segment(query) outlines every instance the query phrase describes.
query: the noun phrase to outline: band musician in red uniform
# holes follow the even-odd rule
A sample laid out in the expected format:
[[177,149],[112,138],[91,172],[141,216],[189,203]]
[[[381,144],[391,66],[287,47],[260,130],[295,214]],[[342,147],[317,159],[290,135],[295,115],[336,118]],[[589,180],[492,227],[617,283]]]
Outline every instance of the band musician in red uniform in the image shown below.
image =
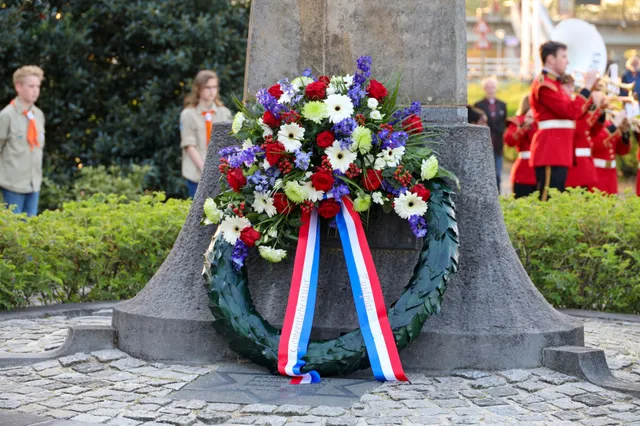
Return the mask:
[[[613,118],[613,122],[606,121],[597,135],[593,139],[593,156],[597,174],[597,181],[595,188],[607,194],[614,195],[618,195],[618,175],[617,170],[616,155],[624,155],[628,153],[630,149],[630,136],[628,123],[625,111],[621,111]],[[604,121],[604,113],[601,117],[601,122]]]
[[536,178],[534,169],[529,165],[530,155],[530,144],[537,128],[536,124],[533,118],[533,111],[530,107],[528,94],[521,102],[515,117],[509,118],[504,136],[505,144],[516,148],[518,152],[518,157],[512,166],[510,178],[514,195],[517,198],[528,196],[536,191]]
[[535,168],[537,188],[540,192],[541,200],[546,201],[548,197],[548,188],[555,188],[564,192],[568,169],[574,162],[574,141],[576,121],[587,112],[593,101],[591,90],[597,81],[597,71],[588,71],[584,76],[585,86],[573,100],[562,88],[561,76],[565,73],[568,63],[568,57],[567,46],[558,42],[550,41],[543,44],[540,48],[540,54],[544,67],[540,76],[535,79],[531,87],[530,102],[538,128],[532,141],[530,165]]

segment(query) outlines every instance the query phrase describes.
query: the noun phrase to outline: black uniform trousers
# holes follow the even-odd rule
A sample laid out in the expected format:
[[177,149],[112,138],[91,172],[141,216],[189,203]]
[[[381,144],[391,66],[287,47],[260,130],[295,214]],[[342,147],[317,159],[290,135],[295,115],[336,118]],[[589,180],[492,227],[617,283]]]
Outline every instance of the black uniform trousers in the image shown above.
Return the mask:
[[540,199],[543,201],[547,201],[549,197],[548,190],[550,188],[555,188],[561,192],[565,191],[565,187],[568,171],[568,167],[556,166],[542,166],[538,167],[535,167],[537,186],[537,190],[540,191]]

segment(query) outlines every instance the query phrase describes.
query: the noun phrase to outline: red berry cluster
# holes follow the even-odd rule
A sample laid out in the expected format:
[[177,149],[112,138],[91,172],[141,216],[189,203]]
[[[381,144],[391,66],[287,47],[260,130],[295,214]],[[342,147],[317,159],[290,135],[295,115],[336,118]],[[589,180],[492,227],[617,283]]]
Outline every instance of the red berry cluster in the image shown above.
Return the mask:
[[287,174],[291,172],[292,172],[294,165],[289,159],[289,158],[284,157],[286,158],[281,158],[277,165],[277,166],[283,174]]
[[385,123],[380,125],[380,130],[387,130],[391,132],[395,131],[394,130],[393,126],[387,123]]
[[393,175],[393,178],[399,182],[404,186],[408,186],[411,182],[411,177],[412,179],[411,173],[405,170],[404,166],[400,165],[396,169]]
[[261,149],[264,151],[266,151],[266,145],[272,143],[273,143],[273,137],[270,135],[264,137],[264,141],[262,145],[261,144]]
[[362,169],[358,168],[355,164],[351,163],[349,166],[349,169],[345,172],[345,176],[346,176],[351,179],[352,179],[362,174]]
[[286,124],[290,124],[295,122],[299,122],[301,118],[301,116],[297,111],[293,110],[281,113],[281,117]]
[[315,205],[312,201],[306,200],[300,205],[300,209],[304,212],[306,213],[310,213],[314,207]]
[[366,119],[364,115],[360,113],[355,115],[355,120],[360,126],[364,126],[366,121]]
[[239,206],[232,204],[229,205],[229,208],[231,208],[233,212],[234,213],[239,217],[243,217],[243,212],[246,206],[245,202],[243,200],[239,205]]
[[322,162],[320,168],[322,170],[329,171],[327,172],[332,172],[333,170],[333,168],[329,160],[327,155],[324,155],[322,158]]
[[226,175],[228,172],[230,168],[230,167],[227,160],[225,158],[221,158],[220,160],[219,171],[221,174]]

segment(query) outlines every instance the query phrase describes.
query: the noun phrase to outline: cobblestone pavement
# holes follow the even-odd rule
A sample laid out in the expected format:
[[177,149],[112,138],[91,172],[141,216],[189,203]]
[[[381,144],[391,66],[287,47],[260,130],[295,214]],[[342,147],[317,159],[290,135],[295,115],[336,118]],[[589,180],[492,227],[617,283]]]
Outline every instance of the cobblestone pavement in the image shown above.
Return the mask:
[[[612,425],[640,425],[640,398],[606,390],[547,369],[515,370],[497,372],[463,371],[448,377],[430,377],[420,374],[410,374],[411,384],[383,384],[365,395],[350,408],[262,405],[216,404],[198,400],[176,401],[167,397],[202,375],[215,370],[218,366],[186,366],[151,363],[129,357],[117,349],[70,356],[30,366],[0,369],[0,409],[84,422],[114,425],[207,425],[211,424],[304,425],[443,424]],[[587,345],[605,348],[610,366],[619,377],[640,383],[640,323],[588,319],[585,323]],[[109,324],[110,317],[93,317],[76,318],[53,317],[42,319],[0,321],[0,352],[36,352],[57,347],[66,335],[64,328],[72,324]]]

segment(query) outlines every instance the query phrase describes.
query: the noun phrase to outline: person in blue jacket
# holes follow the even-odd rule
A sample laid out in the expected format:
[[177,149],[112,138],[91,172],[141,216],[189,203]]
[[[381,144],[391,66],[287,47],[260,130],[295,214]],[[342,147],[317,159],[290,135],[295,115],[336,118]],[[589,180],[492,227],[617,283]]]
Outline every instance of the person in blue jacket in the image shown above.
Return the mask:
[[[636,55],[628,59],[626,65],[627,71],[623,75],[621,79],[622,83],[631,83],[635,82],[635,86],[633,90],[638,97],[640,97],[640,57]],[[622,89],[620,94],[623,96],[629,95],[628,91]]]

